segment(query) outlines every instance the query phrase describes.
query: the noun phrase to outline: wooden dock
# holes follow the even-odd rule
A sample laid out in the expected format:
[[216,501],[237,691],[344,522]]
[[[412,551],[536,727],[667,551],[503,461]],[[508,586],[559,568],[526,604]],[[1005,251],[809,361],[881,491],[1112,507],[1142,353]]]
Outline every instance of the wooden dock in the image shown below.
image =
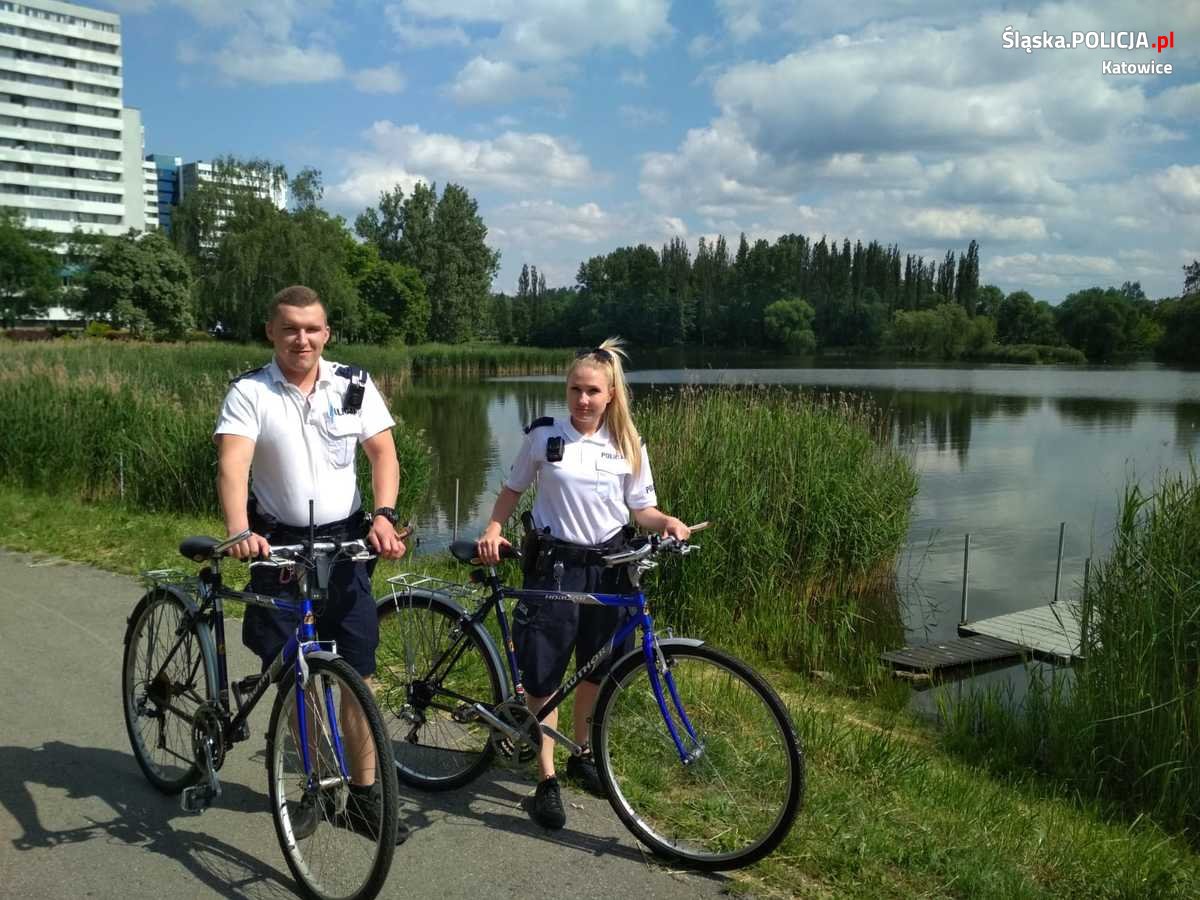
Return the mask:
[[1068,663],[1081,659],[1081,629],[1076,607],[1062,602],[958,625],[959,638],[908,646],[881,654],[881,659],[903,671],[928,672],[986,665],[1029,657],[1060,663]]
[[1027,653],[1021,645],[995,638],[984,636],[972,636],[908,646],[881,654],[881,659],[902,670],[918,672],[930,672],[966,666],[983,665],[1022,657]]
[[1060,602],[959,625],[959,635],[981,635],[1007,641],[1024,647],[1035,657],[1051,661],[1069,663],[1081,658],[1081,627],[1076,606]]

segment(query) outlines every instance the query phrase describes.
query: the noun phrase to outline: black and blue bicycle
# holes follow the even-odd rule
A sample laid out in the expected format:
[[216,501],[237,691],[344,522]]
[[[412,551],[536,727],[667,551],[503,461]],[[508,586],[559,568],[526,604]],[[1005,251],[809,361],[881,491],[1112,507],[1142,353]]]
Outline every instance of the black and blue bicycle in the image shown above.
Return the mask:
[[[541,721],[637,628],[641,633],[640,647],[614,663],[600,688],[590,727],[590,750],[614,811],[634,836],[657,855],[702,870],[733,869],[753,863],[776,848],[788,832],[802,804],[805,784],[804,756],[786,708],[765,680],[745,663],[699,640],[657,635],[639,579],[661,553],[689,554],[699,547],[670,538],[649,537],[627,551],[604,557],[608,566],[626,566],[635,593],[614,595],[523,590],[503,585],[494,567],[476,569],[468,585],[408,573],[391,579],[393,594],[378,602],[382,639],[377,654],[378,701],[389,717],[398,774],[407,784],[432,791],[461,787],[483,773],[495,759],[519,764],[533,759],[545,736],[578,755],[586,749]],[[625,606],[636,611],[594,658],[586,661],[556,690],[536,716],[527,709],[504,601],[545,598],[560,602]],[[479,565],[475,543],[459,541],[449,548],[459,562]],[[496,637],[486,621],[494,608]]]
[[[170,569],[143,573],[150,586],[128,620],[122,669],[123,707],[134,755],[148,780],[163,793],[181,794],[183,810],[200,813],[222,794],[218,775],[229,748],[248,737],[247,717],[272,685],[277,685],[267,738],[267,765],[271,811],[279,844],[302,893],[316,900],[369,900],[377,895],[388,874],[395,849],[399,801],[391,744],[369,686],[332,646],[316,641],[313,605],[326,599],[331,568],[338,560],[364,560],[372,558],[363,542],[311,538],[300,544],[271,547],[270,558],[252,564],[280,567],[299,579],[301,601],[229,589],[222,584],[221,563],[226,552],[248,533],[222,541],[207,537],[190,537],[179,546],[183,556],[203,566],[197,576]],[[228,683],[223,602],[229,599],[299,615],[299,626],[265,673]],[[360,790],[375,782],[374,791]]]

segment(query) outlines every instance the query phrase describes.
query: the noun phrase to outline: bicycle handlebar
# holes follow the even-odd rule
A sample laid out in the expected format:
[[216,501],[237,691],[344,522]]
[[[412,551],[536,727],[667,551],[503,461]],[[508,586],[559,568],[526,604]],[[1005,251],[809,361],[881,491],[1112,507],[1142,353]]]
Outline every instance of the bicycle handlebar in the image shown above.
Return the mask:
[[[673,537],[660,537],[653,534],[644,545],[638,548],[609,555],[603,556],[604,564],[609,567],[634,563],[660,552],[669,552],[684,555],[700,549],[699,547]],[[689,529],[692,534],[707,527],[711,524],[706,521],[697,524]]]

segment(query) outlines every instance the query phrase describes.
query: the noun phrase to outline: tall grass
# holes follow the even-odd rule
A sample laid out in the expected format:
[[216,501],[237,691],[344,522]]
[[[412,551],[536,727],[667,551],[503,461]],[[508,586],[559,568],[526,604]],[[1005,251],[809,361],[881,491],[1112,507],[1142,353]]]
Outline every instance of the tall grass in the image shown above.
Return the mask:
[[838,670],[864,680],[874,671],[874,657],[883,644],[903,638],[894,583],[895,561],[905,535],[918,482],[910,459],[887,445],[881,420],[874,408],[839,397],[819,399],[776,388],[670,391],[638,406],[638,422],[650,450],[657,495],[665,509],[691,523],[711,519],[717,527],[697,537],[702,554],[669,566],[669,575],[658,580],[657,611],[664,622],[762,657],[784,660],[803,670]]
[[[62,342],[45,345],[0,344],[0,415],[7,426],[0,430],[0,480],[18,487],[89,501],[117,501],[135,509],[190,514],[216,513],[216,454],[211,435],[230,376],[269,360],[269,352],[258,348],[205,344],[162,346],[114,345],[91,341]],[[429,483],[429,450],[415,433],[400,426],[395,434],[402,471],[400,509],[413,509]],[[369,475],[366,465],[358,467],[364,496],[369,495]],[[386,384],[390,372],[379,368],[381,383]]]
[[1194,843],[1200,838],[1200,475],[1193,466],[1187,474],[1164,476],[1148,495],[1134,485],[1126,489],[1111,553],[1095,571],[1082,613],[1088,624],[1084,641],[1085,662],[1076,668],[1073,679],[1035,677],[1025,703],[1017,708],[994,697],[977,697],[950,712],[949,743],[969,752],[986,754],[993,767],[1009,772],[1032,768],[1051,774],[1080,794],[1101,799],[1131,814],[1149,813],[1160,825],[1186,832]]

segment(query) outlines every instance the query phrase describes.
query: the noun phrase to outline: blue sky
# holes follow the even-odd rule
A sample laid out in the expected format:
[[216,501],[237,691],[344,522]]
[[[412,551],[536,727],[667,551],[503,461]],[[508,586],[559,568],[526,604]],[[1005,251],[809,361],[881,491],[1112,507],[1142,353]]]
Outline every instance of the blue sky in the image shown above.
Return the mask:
[[[462,183],[477,199],[493,245],[503,254],[495,289],[513,291],[522,263],[538,265],[551,285],[571,285],[580,261],[622,245],[684,237],[693,250],[700,235],[774,239],[787,232],[887,242],[929,258],[980,241],[983,280],[1056,302],[1071,290],[1138,279],[1152,298],[1179,293],[1183,265],[1200,255],[1200,4],[1111,2],[1027,4],[900,0],[837,4],[767,0],[522,0],[331,2],[323,0],[117,0],[95,4],[122,13],[126,104],[141,108],[150,151],[203,160],[227,152],[322,170],[326,207],[351,219],[384,189],[421,180]],[[1008,25],[1024,34],[1114,31],[1176,33],[1173,49],[1004,49],[1001,38]],[[1119,75],[1102,72],[1103,61],[1171,63],[1173,74]]]

